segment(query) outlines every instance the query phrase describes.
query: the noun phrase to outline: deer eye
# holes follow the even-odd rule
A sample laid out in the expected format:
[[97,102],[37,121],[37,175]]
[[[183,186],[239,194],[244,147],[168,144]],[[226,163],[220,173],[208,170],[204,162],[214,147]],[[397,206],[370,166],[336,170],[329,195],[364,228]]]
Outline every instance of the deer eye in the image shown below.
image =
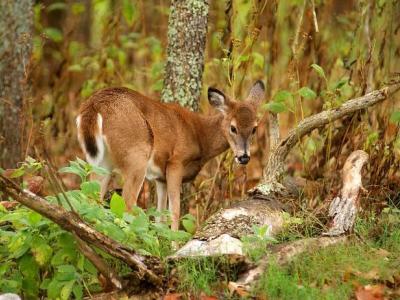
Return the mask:
[[235,126],[231,125],[230,129],[231,131],[231,133],[236,134],[237,134],[237,130]]
[[255,134],[256,132],[257,127],[254,127],[252,131],[252,134]]

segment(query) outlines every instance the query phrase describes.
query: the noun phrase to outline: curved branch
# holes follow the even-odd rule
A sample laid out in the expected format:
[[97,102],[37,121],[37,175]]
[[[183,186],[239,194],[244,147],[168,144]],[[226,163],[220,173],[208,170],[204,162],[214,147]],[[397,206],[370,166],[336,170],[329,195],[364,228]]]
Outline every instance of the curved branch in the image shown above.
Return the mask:
[[336,108],[324,111],[309,117],[303,120],[293,129],[289,132],[287,137],[279,142],[276,148],[272,151],[267,165],[264,171],[264,177],[262,183],[250,192],[251,193],[258,192],[256,193],[266,194],[272,191],[281,190],[282,186],[278,183],[284,171],[284,161],[291,150],[301,138],[315,129],[323,126],[336,120],[360,110],[364,109],[383,101],[400,89],[400,79],[396,79],[387,84],[383,89],[373,91],[365,95],[348,101]]

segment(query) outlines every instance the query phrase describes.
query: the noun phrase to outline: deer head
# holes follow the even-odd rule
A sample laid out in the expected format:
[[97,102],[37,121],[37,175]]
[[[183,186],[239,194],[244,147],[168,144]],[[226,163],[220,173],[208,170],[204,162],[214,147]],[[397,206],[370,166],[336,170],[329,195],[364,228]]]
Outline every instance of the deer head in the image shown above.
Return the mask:
[[246,101],[235,101],[226,96],[224,93],[214,88],[208,88],[208,97],[210,104],[221,112],[224,117],[221,124],[223,133],[231,148],[234,153],[236,162],[243,164],[247,164],[250,159],[250,145],[252,138],[256,132],[257,124],[257,110],[264,97],[265,92],[265,88],[262,81],[257,81],[252,87]]

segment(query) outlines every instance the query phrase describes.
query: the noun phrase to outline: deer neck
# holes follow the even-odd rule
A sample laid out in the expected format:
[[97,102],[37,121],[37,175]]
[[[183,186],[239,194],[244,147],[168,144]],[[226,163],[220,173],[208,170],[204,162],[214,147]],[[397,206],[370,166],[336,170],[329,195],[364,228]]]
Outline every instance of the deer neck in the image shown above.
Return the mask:
[[221,126],[224,117],[220,114],[216,114],[218,115],[204,117],[203,115],[200,119],[201,132],[200,130],[199,134],[199,138],[202,151],[203,161],[205,162],[227,150],[230,147],[226,139]]

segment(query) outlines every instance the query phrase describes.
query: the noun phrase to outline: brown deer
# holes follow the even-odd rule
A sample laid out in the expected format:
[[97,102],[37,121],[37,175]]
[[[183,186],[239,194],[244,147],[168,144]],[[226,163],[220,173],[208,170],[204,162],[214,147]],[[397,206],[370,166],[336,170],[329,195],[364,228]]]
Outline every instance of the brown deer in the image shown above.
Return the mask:
[[[264,97],[264,84],[258,80],[252,88],[246,101],[238,102],[231,100],[218,89],[208,88],[208,102],[222,113],[211,116],[207,116],[192,112],[176,104],[166,104],[148,98],[135,91],[125,88],[106,88],[95,93],[81,105],[79,116],[77,117],[78,139],[89,163],[111,170],[115,168],[120,170],[124,178],[123,195],[129,209],[136,204],[144,179],[155,180],[158,200],[157,207],[160,211],[166,208],[168,198],[172,221],[171,229],[175,230],[179,228],[181,183],[194,179],[202,167],[207,161],[230,148],[234,151],[236,161],[241,164],[247,164],[250,159],[250,144],[257,127],[257,109]],[[102,199],[104,196],[111,176],[100,177]]]

